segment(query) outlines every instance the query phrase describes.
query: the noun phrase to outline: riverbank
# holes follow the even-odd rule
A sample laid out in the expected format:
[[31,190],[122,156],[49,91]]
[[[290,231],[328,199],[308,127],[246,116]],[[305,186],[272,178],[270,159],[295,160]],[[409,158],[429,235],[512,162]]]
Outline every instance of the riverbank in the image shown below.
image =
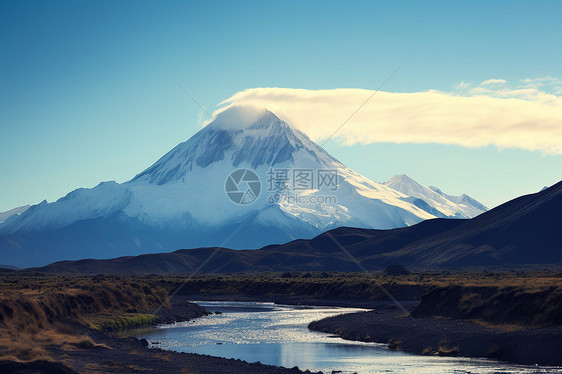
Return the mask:
[[[86,373],[99,374],[106,373],[131,374],[140,374],[148,371],[172,374],[220,374],[224,373],[265,374],[294,374],[307,373],[296,368],[286,368],[204,355],[166,351],[155,348],[148,348],[147,340],[130,337],[121,337],[106,331],[102,331],[77,323],[69,321],[64,330],[67,336],[78,338],[41,344],[41,350],[46,358],[33,360],[0,359],[0,372],[13,374],[24,373],[36,373],[69,374]],[[177,321],[184,321],[210,314],[207,310],[182,298],[175,298],[172,302],[172,306],[155,313],[160,316],[159,321],[170,323]]]
[[309,329],[337,335],[343,339],[388,344],[389,348],[415,354],[426,355],[459,356],[480,358],[481,357],[527,365],[536,365],[561,366],[562,329],[558,327],[530,328],[523,328],[511,326],[493,327],[473,322],[438,318],[414,318],[407,315],[400,309],[385,303],[383,306],[372,311],[340,315],[309,323]]
[[0,372],[12,373],[120,373],[125,374],[153,372],[207,374],[237,373],[252,374],[264,373],[281,374],[303,373],[297,368],[291,369],[210,356],[165,351],[148,347],[148,341],[131,337],[122,338],[110,332],[120,327],[133,326],[144,323],[169,323],[188,320],[210,314],[207,310],[188,301],[182,296],[168,298],[166,289],[149,280],[132,277],[128,278],[85,277],[21,276],[0,277]]
[[[250,363],[240,360],[163,350],[156,348],[148,348],[148,342],[144,339],[139,339],[132,337],[120,337],[116,335],[79,325],[74,327],[76,334],[90,337],[96,346],[82,346],[71,349],[58,345],[48,346],[47,351],[52,358],[58,358],[77,373],[118,373],[127,374],[152,372],[172,374],[178,373],[209,374],[231,373],[260,374],[299,374],[303,372],[297,368],[285,368],[266,365],[259,363]],[[191,303],[177,299],[173,302],[176,307],[171,311],[175,317],[174,321],[188,321],[193,312],[193,306],[200,307]],[[181,316],[181,310],[189,311],[187,315]]]
[[309,329],[336,334],[346,339],[389,344],[391,348],[417,354],[474,357],[482,357],[529,365],[547,365],[562,366],[562,285],[559,274],[554,274],[550,277],[503,277],[500,273],[494,276],[494,282],[471,282],[434,287],[424,295],[418,305],[404,304],[410,314],[394,306],[375,307],[371,312],[338,316],[311,323]]
[[[560,328],[562,304],[562,274],[550,272],[459,273],[435,272],[390,276],[382,274],[346,273],[288,273],[181,276],[144,275],[123,277],[106,275],[86,276],[49,275],[23,272],[0,273],[0,359],[3,363],[32,362],[42,365],[58,362],[71,370],[92,364],[82,371],[102,373],[107,371],[129,373],[160,369],[159,364],[169,372],[180,372],[184,366],[194,373],[221,372],[227,366],[231,373],[286,372],[283,368],[252,366],[236,361],[148,349],[145,342],[118,338],[106,332],[143,323],[168,323],[195,318],[210,313],[186,300],[258,301],[292,305],[338,306],[374,309],[370,312],[338,316],[312,323],[309,328],[338,335],[346,339],[389,344],[391,348],[417,354],[457,355],[471,357],[485,357],[525,364],[562,365],[558,347],[562,346],[562,332]],[[382,287],[399,300],[417,318],[407,318],[388,298]]]

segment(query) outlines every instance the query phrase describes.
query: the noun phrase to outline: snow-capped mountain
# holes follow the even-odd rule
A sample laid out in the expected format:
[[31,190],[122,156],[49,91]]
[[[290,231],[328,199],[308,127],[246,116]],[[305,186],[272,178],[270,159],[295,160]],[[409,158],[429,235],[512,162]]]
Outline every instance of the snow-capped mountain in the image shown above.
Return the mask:
[[384,183],[384,185],[402,193],[407,196],[406,200],[434,215],[438,217],[471,218],[476,216],[488,210],[485,206],[469,196],[465,194],[458,196],[453,196],[443,193],[439,188],[432,186],[427,187],[422,185],[406,175],[403,174],[395,176],[388,181]]
[[[180,248],[203,246],[227,246],[235,248],[256,248],[268,244],[285,242],[297,237],[309,238],[323,231],[339,226],[349,226],[386,229],[411,225],[426,219],[446,215],[455,216],[459,209],[453,203],[437,205],[435,199],[412,198],[393,188],[370,180],[349,169],[302,133],[267,110],[244,107],[232,107],[219,114],[217,118],[185,142],[181,143],[148,168],[127,183],[104,182],[91,189],[78,189],[53,203],[42,202],[19,215],[13,215],[0,225],[0,262],[23,266],[38,265],[57,260],[91,257],[98,258],[173,250]],[[230,199],[243,193],[245,205]],[[442,205],[450,209],[442,210]]]

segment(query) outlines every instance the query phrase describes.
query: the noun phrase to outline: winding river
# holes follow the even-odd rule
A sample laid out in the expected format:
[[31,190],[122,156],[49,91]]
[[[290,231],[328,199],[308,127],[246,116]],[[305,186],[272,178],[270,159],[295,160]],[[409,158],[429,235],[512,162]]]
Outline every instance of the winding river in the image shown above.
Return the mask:
[[187,322],[159,326],[135,331],[134,335],[140,338],[146,338],[152,346],[175,351],[204,354],[287,367],[297,366],[301,369],[330,373],[334,370],[339,370],[343,373],[373,374],[378,373],[484,373],[488,374],[511,373],[562,373],[562,368],[521,366],[481,359],[419,356],[388,350],[385,345],[378,344],[347,341],[327,334],[308,330],[307,325],[312,321],[339,314],[359,311],[362,309],[326,307],[308,307],[277,305],[270,303],[244,302],[196,302],[211,311],[223,313],[212,315]]

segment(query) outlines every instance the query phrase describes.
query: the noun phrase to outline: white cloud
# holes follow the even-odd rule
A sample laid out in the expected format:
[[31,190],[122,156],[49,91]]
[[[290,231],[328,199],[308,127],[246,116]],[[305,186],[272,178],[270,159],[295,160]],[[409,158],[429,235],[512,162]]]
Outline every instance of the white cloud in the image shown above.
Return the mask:
[[[334,137],[345,144],[386,142],[401,143],[428,143],[453,144],[468,147],[479,147],[494,145],[500,148],[516,148],[533,151],[540,151],[546,154],[562,154],[562,97],[533,89],[511,89],[505,88],[494,90],[488,87],[477,87],[463,95],[432,90],[424,92],[402,93],[378,92]],[[265,107],[296,126],[317,141],[327,139],[374,91],[358,89],[313,90],[281,88],[255,88],[238,92],[221,104],[235,104]],[[215,114],[225,109],[221,108]]]
[[560,82],[560,79],[552,77],[553,76],[543,76],[545,77],[532,78],[528,78],[521,80],[521,81],[525,83],[542,82]]
[[454,85],[455,89],[460,90],[465,89],[471,86],[471,83],[465,82],[466,81],[461,81],[460,83],[455,86]]
[[562,83],[562,80],[551,76],[543,76],[545,77],[532,78],[528,78],[520,80],[523,85],[523,87],[527,87],[540,88],[544,90],[547,90],[558,84]]
[[507,81],[503,79],[489,79],[480,83],[481,86],[488,85],[502,85],[506,83]]

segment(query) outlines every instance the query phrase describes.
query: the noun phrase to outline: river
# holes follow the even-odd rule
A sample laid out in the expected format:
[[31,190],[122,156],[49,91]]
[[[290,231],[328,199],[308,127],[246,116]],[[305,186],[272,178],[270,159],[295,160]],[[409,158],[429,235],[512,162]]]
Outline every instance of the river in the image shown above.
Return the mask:
[[308,330],[307,325],[312,321],[339,314],[359,311],[362,309],[326,307],[308,307],[277,305],[270,303],[244,302],[206,302],[196,302],[213,312],[217,311],[222,313],[196,319],[192,321],[159,326],[136,330],[133,334],[140,338],[146,338],[153,347],[182,352],[196,353],[229,358],[236,358],[248,361],[287,367],[298,366],[301,370],[322,371],[329,374],[333,370],[340,370],[344,373],[372,374],[379,373],[477,373],[481,374],[518,373],[562,373],[562,368],[533,367],[508,364],[484,359],[418,356],[389,350],[382,344],[346,341],[328,334]]

